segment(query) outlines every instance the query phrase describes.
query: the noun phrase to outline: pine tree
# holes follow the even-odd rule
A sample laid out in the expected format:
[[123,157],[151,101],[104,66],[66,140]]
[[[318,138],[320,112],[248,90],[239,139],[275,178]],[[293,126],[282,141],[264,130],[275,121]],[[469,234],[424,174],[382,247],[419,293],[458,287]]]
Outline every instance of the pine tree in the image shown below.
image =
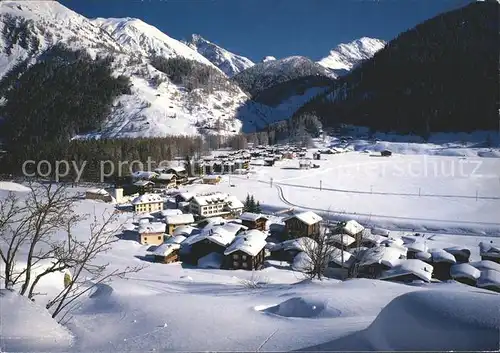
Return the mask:
[[261,202],[257,201],[255,207],[255,213],[260,213],[262,212],[261,210],[260,203]]
[[251,206],[250,196],[248,193],[244,203],[244,211],[247,212],[251,212],[250,208]]
[[249,203],[250,212],[255,213],[256,205],[253,194],[251,197],[250,195],[250,205]]

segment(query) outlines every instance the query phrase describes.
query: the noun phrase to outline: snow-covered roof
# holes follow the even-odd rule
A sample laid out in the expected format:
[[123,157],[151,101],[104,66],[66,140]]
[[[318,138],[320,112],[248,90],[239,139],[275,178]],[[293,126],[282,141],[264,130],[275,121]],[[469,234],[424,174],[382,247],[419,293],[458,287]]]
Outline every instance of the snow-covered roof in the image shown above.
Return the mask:
[[165,223],[171,225],[189,224],[194,223],[194,218],[193,214],[178,214],[176,215],[167,215],[165,218]]
[[213,193],[215,194],[205,195],[197,195],[193,197],[192,201],[196,203],[201,206],[205,206],[210,204],[219,203],[225,203],[227,198],[228,198],[228,194],[220,193]]
[[228,248],[224,252],[225,255],[229,255],[234,252],[241,251],[251,256],[256,256],[267,244],[266,240],[266,235],[258,230],[252,231],[247,231],[237,236]]
[[433,249],[430,251],[432,258],[432,262],[435,263],[439,263],[443,262],[450,263],[456,263],[456,261],[455,257],[451,254],[442,249]]
[[182,225],[180,226],[175,228],[174,233],[173,231],[173,236],[185,236],[189,237],[195,235],[200,234],[200,229],[187,225]]
[[426,252],[428,248],[426,243],[421,241],[413,241],[415,242],[405,244],[405,247],[409,250],[407,251],[418,252]]
[[342,266],[342,253],[343,255],[343,261],[344,259],[343,267],[347,268],[351,266],[352,264],[356,259],[356,257],[352,254],[346,251],[339,249],[336,248],[332,250],[330,258],[330,261],[340,266]]
[[496,257],[500,258],[500,245],[499,245],[492,243],[480,242],[479,244],[480,250],[480,254],[482,255],[486,255],[490,257]]
[[157,194],[145,194],[137,197],[132,201],[132,204],[135,205],[153,203],[163,203],[164,201],[163,197]]
[[364,230],[364,227],[356,221],[354,220],[350,220],[346,222],[345,222],[342,227],[341,229],[346,233],[350,235],[355,235]]
[[387,238],[383,240],[380,244],[382,245],[397,246],[403,247],[404,245],[404,241],[400,238],[396,238],[396,237],[394,238]]
[[230,209],[240,209],[244,207],[244,204],[235,196],[228,196],[227,200],[226,198],[227,206]]
[[460,278],[466,278],[474,280],[476,280],[480,277],[481,273],[481,271],[471,265],[467,263],[462,263],[460,264],[456,264],[451,267],[450,272],[451,277],[455,279]]
[[500,272],[500,264],[492,261],[490,260],[480,260],[482,261],[471,262],[470,264],[476,268],[482,271],[483,270],[494,270],[498,272]]
[[329,242],[332,242],[337,244],[341,244],[345,246],[348,246],[352,244],[356,241],[356,239],[347,234],[335,234],[331,235],[327,235],[329,236],[327,238]]
[[104,196],[110,195],[109,194],[106,190],[97,188],[91,188],[86,190],[86,193],[96,194]]
[[200,234],[189,237],[186,241],[187,244],[192,245],[206,239],[214,243],[225,247],[231,243],[235,238],[237,232],[241,229],[240,225],[227,223],[223,225],[214,225],[210,227],[208,226],[203,229]]
[[267,217],[261,214],[253,213],[249,212],[245,212],[240,215],[240,219],[242,220],[251,221],[255,221],[261,218],[263,218],[267,220]]
[[283,219],[285,222],[291,219],[295,218],[308,225],[312,225],[317,223],[323,220],[322,217],[311,211],[304,211],[306,212],[297,213]]
[[176,250],[180,249],[181,245],[177,243],[164,243],[160,245],[153,251],[153,255],[160,256],[167,256],[171,254],[174,250]]
[[137,232],[141,234],[152,233],[165,233],[166,227],[164,223],[156,222],[154,223],[141,223],[138,228]]
[[427,282],[430,282],[433,270],[433,266],[426,263],[420,260],[416,259],[403,259],[399,260],[392,260],[392,267],[388,270],[384,271],[378,279],[391,279],[410,274],[412,274]]
[[392,267],[395,260],[398,260],[401,256],[401,252],[398,248],[381,246],[380,247],[376,247],[365,250],[362,256],[360,261],[359,266],[367,266],[375,264],[383,264]]
[[444,249],[444,250],[453,255],[461,255],[465,257],[469,257],[471,254],[471,253],[470,249],[463,247],[457,246],[453,246],[455,247],[449,247]]
[[179,193],[178,196],[179,196],[186,201],[189,201],[197,195],[195,193],[183,192],[181,193]]
[[432,254],[428,252],[424,251],[423,251],[415,254],[415,258],[419,259],[423,261],[431,261],[432,259]]
[[166,167],[166,171],[171,170],[172,170],[178,173],[184,172],[186,171],[185,167],[181,166],[175,166],[167,168]]
[[138,171],[133,173],[132,172],[132,177],[136,178],[145,179],[151,179],[158,176],[158,173],[149,171]]
[[180,244],[186,240],[187,238],[186,236],[180,235],[175,235],[166,239],[164,243],[167,244]]
[[483,270],[478,280],[477,281],[477,287],[481,288],[488,287],[494,287],[500,289],[500,272],[499,272],[492,270]]
[[160,214],[164,217],[174,215],[179,215],[184,213],[181,210],[177,209],[165,209],[160,212]]
[[143,186],[151,185],[155,184],[151,181],[147,180],[139,180],[135,182],[134,181],[133,185],[138,186]]
[[373,243],[371,244],[379,245],[383,242],[387,242],[390,240],[389,239],[383,236],[371,233],[372,232],[365,232],[367,233],[363,233],[362,240],[364,242]]
[[174,174],[168,173],[162,173],[156,178],[159,180],[170,180],[176,177]]

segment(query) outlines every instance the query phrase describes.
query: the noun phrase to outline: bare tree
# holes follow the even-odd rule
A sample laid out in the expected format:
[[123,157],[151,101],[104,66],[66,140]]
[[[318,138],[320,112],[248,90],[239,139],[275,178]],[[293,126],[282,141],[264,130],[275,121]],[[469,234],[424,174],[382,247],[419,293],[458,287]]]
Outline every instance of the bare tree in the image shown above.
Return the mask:
[[[48,274],[66,269],[69,265],[64,262],[64,257],[54,261],[56,255],[59,255],[60,242],[53,238],[55,233],[74,225],[83,218],[75,214],[73,210],[74,199],[67,194],[64,185],[44,184],[37,185],[29,184],[31,191],[23,201],[13,194],[9,194],[6,200],[0,200],[0,256],[4,264],[3,276],[5,287],[10,289],[19,284],[19,295],[27,295],[31,299],[34,294],[34,288],[41,278]],[[51,265],[44,269],[44,271],[33,278],[36,268],[41,264],[51,260]],[[25,264],[22,269],[16,269],[16,264],[22,260]]]
[[320,280],[322,279],[330,261],[336,248],[332,245],[328,243],[327,239],[326,232],[321,232],[315,239],[309,238],[302,238],[302,248],[304,253],[307,258],[304,262],[303,267],[303,271],[306,276],[311,279],[316,278]]
[[[108,263],[100,263],[98,257],[110,249],[113,243],[119,239],[115,235],[121,225],[116,225],[117,214],[105,215],[100,223],[95,215],[88,234],[80,240],[71,230],[88,216],[75,215],[74,209],[77,199],[66,192],[66,187],[61,184],[29,184],[31,191],[23,200],[11,193],[6,199],[0,201],[0,257],[4,264],[3,276],[5,287],[18,290],[19,294],[32,299],[37,295],[36,289],[38,284],[46,275],[57,272],[68,271],[72,273],[72,280],[60,293],[47,304],[47,309],[54,308],[51,316],[55,317],[66,312],[72,303],[96,285],[117,276],[123,277],[127,274],[141,270],[143,267],[132,267],[110,270]],[[16,268],[16,263],[24,263],[21,269]],[[41,264],[44,264],[42,272],[36,273]]]
[[53,308],[52,317],[60,316],[60,321],[65,317],[79,298],[100,284],[108,282],[113,278],[124,278],[128,274],[137,272],[143,269],[145,266],[128,266],[124,268],[119,268],[109,269],[109,263],[99,263],[98,257],[109,250],[114,242],[118,240],[115,235],[118,230],[116,223],[117,214],[115,213],[109,217],[104,215],[100,221],[95,215],[89,230],[90,237],[84,241],[77,240],[68,228],[68,239],[65,245],[65,252],[70,255],[72,263],[70,270],[72,274],[70,283],[53,298],[46,306],[47,310]]

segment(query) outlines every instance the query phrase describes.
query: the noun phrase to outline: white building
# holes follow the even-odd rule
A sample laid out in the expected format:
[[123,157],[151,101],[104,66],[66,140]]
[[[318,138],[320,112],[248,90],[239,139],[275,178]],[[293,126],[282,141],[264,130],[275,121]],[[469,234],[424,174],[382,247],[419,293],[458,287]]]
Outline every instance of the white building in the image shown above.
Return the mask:
[[149,213],[163,210],[164,206],[164,198],[157,194],[145,194],[137,197],[132,201],[133,209],[134,207],[134,212],[149,212]]
[[203,218],[228,215],[234,215],[239,216],[242,212],[244,206],[242,202],[234,196],[222,193],[213,193],[215,194],[203,195],[198,195],[192,198],[190,202],[190,212]]

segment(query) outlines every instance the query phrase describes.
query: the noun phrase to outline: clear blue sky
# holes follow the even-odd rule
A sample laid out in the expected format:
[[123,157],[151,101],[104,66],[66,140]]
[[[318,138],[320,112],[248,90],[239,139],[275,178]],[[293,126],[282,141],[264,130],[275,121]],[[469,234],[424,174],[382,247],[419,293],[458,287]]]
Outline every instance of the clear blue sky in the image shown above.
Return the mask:
[[327,55],[330,49],[341,43],[346,42],[365,36],[389,40],[393,38],[399,33],[442,12],[465,5],[472,0],[60,0],[62,4],[87,17],[135,17],[155,26],[175,39],[185,39],[194,33],[200,34],[207,39],[233,52],[246,56],[255,61],[259,61],[265,56],[270,55],[280,58],[293,55],[307,56],[315,60]]

